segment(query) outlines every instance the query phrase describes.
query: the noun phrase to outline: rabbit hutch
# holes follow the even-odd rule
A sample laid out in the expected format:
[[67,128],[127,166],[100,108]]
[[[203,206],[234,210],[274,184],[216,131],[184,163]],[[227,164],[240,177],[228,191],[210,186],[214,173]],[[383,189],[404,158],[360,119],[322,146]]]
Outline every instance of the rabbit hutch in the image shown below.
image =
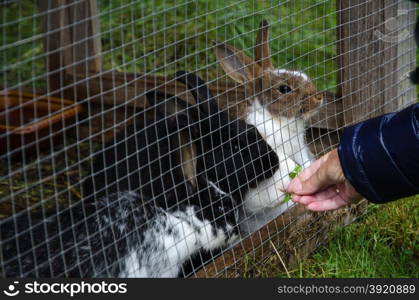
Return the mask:
[[[35,249],[38,235],[44,240],[58,238],[64,229],[61,225],[53,232],[39,235],[32,232],[41,218],[67,218],[66,209],[82,206],[86,200],[85,181],[94,170],[93,159],[101,155],[118,134],[124,133],[129,139],[127,127],[146,115],[155,116],[156,105],[146,97],[150,90],[173,95],[192,106],[196,105],[196,98],[186,85],[175,79],[175,73],[182,70],[199,75],[205,82],[218,103],[219,108],[234,120],[247,121],[240,113],[254,95],[245,84],[234,81],[216,54],[217,45],[228,44],[252,59],[269,60],[275,69],[291,76],[309,77],[324,102],[305,119],[305,142],[314,156],[318,157],[336,147],[344,127],[365,119],[401,109],[416,101],[416,90],[407,77],[416,65],[416,48],[413,36],[416,11],[414,3],[402,0],[369,1],[358,0],[198,1],[123,0],[2,0],[0,4],[1,23],[0,44],[0,228],[12,227],[12,233],[0,230],[0,271],[3,277],[8,276],[8,268],[18,268],[15,274],[25,276],[24,260]],[[368,202],[362,201],[342,210],[325,213],[313,213],[289,201],[284,212],[266,220],[262,227],[248,232],[238,232],[238,239],[220,250],[194,253],[194,259],[200,262],[182,268],[181,277],[237,277],[252,273],[252,266],[263,263],[273,257],[279,257],[285,270],[307,256],[328,239],[328,233],[336,227],[348,225],[365,211]],[[49,252],[42,256],[35,254],[34,275],[39,266],[48,265],[54,254],[48,245]],[[19,236],[30,235],[31,246],[26,251]],[[59,272],[50,272],[51,276],[68,276],[65,269]],[[121,172],[115,172],[114,181],[122,180]],[[14,248],[13,260],[4,253]],[[267,51],[258,50],[264,39]],[[62,246],[56,256],[68,251]],[[259,36],[259,25],[267,30]],[[289,177],[291,169],[282,176]],[[72,219],[67,222],[70,228]]]

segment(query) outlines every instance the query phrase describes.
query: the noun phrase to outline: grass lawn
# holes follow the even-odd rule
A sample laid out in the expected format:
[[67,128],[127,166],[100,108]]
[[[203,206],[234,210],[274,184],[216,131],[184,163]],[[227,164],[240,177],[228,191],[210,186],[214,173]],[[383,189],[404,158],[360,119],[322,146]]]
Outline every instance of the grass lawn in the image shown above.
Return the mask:
[[[271,24],[271,44],[273,60],[278,67],[303,69],[314,79],[319,88],[332,90],[336,87],[335,45],[336,14],[334,1],[312,0],[279,2],[259,1],[215,0],[177,1],[169,6],[165,0],[103,0],[98,1],[104,68],[122,71],[170,75],[181,69],[198,72],[203,78],[212,79],[225,75],[216,62],[212,41],[225,41],[243,50],[251,57],[259,22],[265,17]],[[0,63],[0,83],[11,87],[16,84],[45,86],[44,61],[42,42],[38,17],[33,17],[37,10],[32,1],[24,0],[3,6],[0,14],[1,24],[5,24],[0,35],[0,45],[4,47],[1,52]],[[14,46],[15,41],[25,41]]]
[[[98,0],[102,42],[104,68],[122,71],[169,75],[180,69],[195,71],[208,80],[225,75],[216,62],[211,41],[216,40],[225,41],[241,49],[251,56],[259,21],[265,17],[271,24],[271,45],[273,60],[277,67],[302,69],[312,77],[319,89],[333,91],[336,87],[336,67],[335,58],[336,24],[335,1],[311,0],[292,1],[178,0],[169,6],[165,0],[143,0],[139,1],[123,0]],[[419,250],[418,239],[419,195],[412,198],[381,206],[375,205],[370,206],[366,215],[353,224],[332,233],[330,242],[319,249],[310,257],[289,271],[293,277],[419,277]],[[1,6],[0,15],[0,84],[11,88],[23,85],[46,87],[46,81],[42,40],[38,18],[33,16],[37,11],[33,0],[24,0]],[[283,277],[287,275],[274,255],[264,266],[258,265],[248,276],[272,277],[277,276]]]
[[[392,277],[419,277],[419,194],[417,196],[382,205],[370,205],[366,213],[355,222],[350,225],[330,233],[330,241],[316,251],[308,258],[300,261],[298,265],[287,270],[292,277]],[[277,256],[273,256],[263,265],[252,265],[249,272],[243,276],[274,277],[288,277]]]

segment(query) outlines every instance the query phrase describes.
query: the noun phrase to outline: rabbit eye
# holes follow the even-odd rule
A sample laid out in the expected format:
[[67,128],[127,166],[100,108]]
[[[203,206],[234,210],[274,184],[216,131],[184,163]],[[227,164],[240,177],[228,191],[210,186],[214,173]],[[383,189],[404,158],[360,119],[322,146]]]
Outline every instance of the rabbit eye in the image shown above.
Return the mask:
[[283,85],[279,86],[278,90],[283,94],[286,94],[291,92],[293,90],[287,85]]
[[222,205],[218,207],[218,209],[220,213],[224,213],[224,208]]
[[233,149],[236,151],[240,150],[239,149],[239,147],[236,143],[236,145],[234,145]]

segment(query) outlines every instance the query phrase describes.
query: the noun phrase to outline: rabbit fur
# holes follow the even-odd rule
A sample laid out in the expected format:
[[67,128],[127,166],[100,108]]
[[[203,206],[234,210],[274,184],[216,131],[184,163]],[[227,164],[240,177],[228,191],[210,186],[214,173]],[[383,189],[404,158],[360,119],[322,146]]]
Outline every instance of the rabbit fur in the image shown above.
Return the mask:
[[[45,213],[25,212],[0,224],[4,276],[13,277],[27,276],[46,277],[68,276],[73,277],[177,277],[183,264],[201,249],[210,250],[231,244],[238,236],[237,224],[239,216],[238,206],[231,194],[224,192],[206,177],[205,173],[196,174],[192,136],[199,136],[198,123],[188,119],[196,116],[191,111],[180,110],[177,99],[158,92],[148,92],[147,97],[153,104],[164,98],[164,105],[156,105],[156,120],[144,119],[127,128],[125,132],[134,134],[127,139],[125,135],[118,136],[113,143],[106,145],[104,152],[96,155],[94,162],[94,173],[85,182],[86,191],[98,193],[85,195],[88,199],[68,208],[52,209]],[[182,157],[191,157],[193,162],[181,162]],[[192,164],[192,168],[185,165]]]
[[[281,69],[275,69],[272,65],[269,44],[269,24],[263,19],[258,32],[255,49],[255,61],[238,49],[224,43],[217,43],[215,47],[216,56],[222,68],[233,80],[245,86],[253,96],[247,99],[248,106],[244,117],[247,122],[255,126],[268,143],[276,152],[280,162],[280,166],[274,176],[259,184],[257,188],[251,190],[247,193],[244,207],[249,216],[253,216],[253,221],[243,224],[243,232],[253,232],[289,208],[291,204],[280,202],[284,197],[284,192],[290,181],[289,174],[298,165],[305,167],[311,164],[314,158],[305,140],[305,122],[317,109],[323,103],[323,98],[307,75],[300,71]],[[255,213],[259,215],[254,218]]]
[[238,212],[233,199],[218,194],[213,196],[214,206],[223,205],[223,211],[209,207],[202,209],[197,195],[191,197],[190,201],[172,209],[164,209],[132,192],[120,192],[98,199],[94,204],[90,203],[86,204],[82,201],[73,206],[60,210],[58,214],[56,210],[47,211],[47,216],[40,212],[21,215],[0,224],[2,260],[1,271],[4,277],[174,277],[179,274],[182,264],[201,248],[210,250],[234,242],[237,238],[237,228]]
[[[175,74],[177,79],[185,84],[196,100],[198,109],[205,114],[200,116],[201,122],[205,123],[204,127],[211,130],[204,130],[198,139],[197,146],[198,160],[197,165],[198,173],[205,173],[210,182],[216,184],[218,188],[226,193],[232,194],[237,202],[241,204],[249,189],[254,188],[260,183],[273,176],[278,168],[278,158],[275,152],[266,142],[256,128],[242,120],[233,118],[226,112],[220,110],[215,99],[204,81],[194,74],[180,71]],[[216,255],[220,251],[201,251],[184,269],[184,273],[188,274]]]
[[[196,75],[184,72],[177,72],[176,78],[187,85],[197,100],[197,104],[193,106],[172,95],[156,92],[147,94],[147,99],[156,112],[156,120],[141,118],[134,124],[130,126],[111,143],[105,146],[105,152],[95,154],[92,174],[85,182],[85,197],[92,200],[122,191],[135,191],[152,198],[156,206],[167,210],[188,198],[187,193],[192,189],[207,189],[232,198],[237,203],[241,203],[243,196],[250,187],[256,187],[258,183],[272,176],[278,167],[278,156],[265,141],[256,128],[242,120],[231,119],[229,115],[219,109],[217,104],[203,81]],[[201,206],[209,207],[214,206],[209,195],[202,201]],[[178,140],[183,137],[184,141],[180,145]],[[224,242],[220,247],[229,244]],[[179,136],[178,131],[184,133]],[[178,149],[182,149],[180,155]]]

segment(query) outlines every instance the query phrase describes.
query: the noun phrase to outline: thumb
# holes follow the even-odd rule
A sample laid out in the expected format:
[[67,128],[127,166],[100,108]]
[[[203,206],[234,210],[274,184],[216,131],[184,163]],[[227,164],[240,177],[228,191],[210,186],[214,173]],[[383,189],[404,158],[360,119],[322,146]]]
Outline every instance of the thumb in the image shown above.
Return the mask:
[[307,170],[307,172],[302,171],[301,175],[294,179],[295,182],[291,182],[292,187],[291,192],[300,195],[310,195],[320,191],[331,185],[339,183],[342,181],[343,176],[341,176],[342,172],[338,155],[336,150],[333,150],[322,157],[318,160],[311,166]]
[[331,173],[333,168],[330,164],[324,163],[318,169],[318,170],[305,180],[300,179],[301,181],[301,195],[308,195],[313,194],[320,191],[333,184],[336,184],[333,179],[333,175]]

